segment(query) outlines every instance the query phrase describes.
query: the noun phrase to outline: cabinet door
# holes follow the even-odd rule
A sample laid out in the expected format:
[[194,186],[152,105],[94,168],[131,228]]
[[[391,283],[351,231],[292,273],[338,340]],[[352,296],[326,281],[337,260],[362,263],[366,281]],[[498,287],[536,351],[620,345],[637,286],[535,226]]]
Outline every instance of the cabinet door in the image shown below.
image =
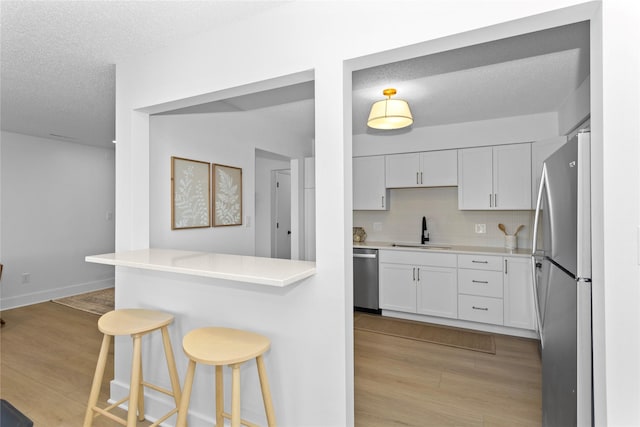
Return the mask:
[[384,156],[373,156],[369,157],[359,157],[353,158],[353,210],[388,210],[388,191],[385,185],[385,160]]
[[460,210],[469,209],[490,209],[492,206],[493,193],[492,184],[492,147],[481,147],[477,148],[462,149],[458,150],[458,207]]
[[417,313],[442,317],[453,318],[457,318],[457,269],[436,267],[419,266],[417,274]]
[[420,176],[420,157],[419,153],[410,153],[406,154],[397,154],[384,156],[386,157],[386,184],[387,188],[415,187],[420,186],[419,182]]
[[520,257],[504,257],[504,325],[507,326],[533,330],[536,330],[534,311],[534,307],[531,270],[531,259]]
[[503,210],[526,209],[532,209],[531,202],[531,143],[517,144],[497,146],[493,147],[493,194],[494,192],[493,208]]
[[443,150],[441,151],[433,151],[420,153],[420,180],[421,186],[427,187],[448,186],[458,186],[457,175],[457,150]]
[[397,311],[415,313],[416,311],[416,286],[413,278],[415,273],[415,267],[409,265],[397,264],[379,263],[379,300],[380,308]]

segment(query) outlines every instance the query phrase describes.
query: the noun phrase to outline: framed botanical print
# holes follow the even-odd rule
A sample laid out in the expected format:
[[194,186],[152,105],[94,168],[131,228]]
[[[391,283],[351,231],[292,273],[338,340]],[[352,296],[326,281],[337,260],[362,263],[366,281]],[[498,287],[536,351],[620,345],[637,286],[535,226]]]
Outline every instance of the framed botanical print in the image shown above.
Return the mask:
[[235,167],[218,164],[213,164],[213,226],[230,226],[242,224],[242,169]]
[[210,163],[176,157],[171,157],[171,226],[172,230],[195,228],[210,227],[211,223],[210,204],[211,185],[210,176]]

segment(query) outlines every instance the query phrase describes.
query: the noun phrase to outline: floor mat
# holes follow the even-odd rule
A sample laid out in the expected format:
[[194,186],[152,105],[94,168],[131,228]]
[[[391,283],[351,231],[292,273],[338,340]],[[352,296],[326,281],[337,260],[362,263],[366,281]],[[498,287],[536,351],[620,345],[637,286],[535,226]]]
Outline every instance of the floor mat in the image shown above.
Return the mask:
[[77,295],[69,297],[53,300],[53,302],[73,308],[98,315],[102,315],[114,309],[114,287]]

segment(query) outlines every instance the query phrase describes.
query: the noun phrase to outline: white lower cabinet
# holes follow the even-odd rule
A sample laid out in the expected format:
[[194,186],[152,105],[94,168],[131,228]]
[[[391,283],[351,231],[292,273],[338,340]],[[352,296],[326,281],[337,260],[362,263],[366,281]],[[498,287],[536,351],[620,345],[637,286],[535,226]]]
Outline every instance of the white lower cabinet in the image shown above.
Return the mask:
[[459,296],[458,294],[459,319],[499,325],[503,325],[503,291],[502,258],[497,256],[474,255],[460,254],[458,258],[459,273],[458,279]]
[[499,298],[495,298],[461,294],[458,296],[459,312],[459,319],[484,323],[503,325],[503,299]]
[[381,250],[379,254],[380,261],[379,268],[379,286],[380,308],[390,310],[451,318],[457,318],[457,278],[456,255],[452,254],[430,253],[421,253],[405,251],[387,251]]
[[415,270],[415,266],[400,264],[393,264],[380,262],[379,267],[379,303],[381,308],[397,311],[416,313],[416,284],[414,278]]
[[380,309],[400,312],[426,315],[535,331],[535,323],[530,263],[530,257],[509,257],[475,254],[427,253],[423,251],[411,251],[379,250],[379,287]]
[[531,258],[515,257],[504,257],[504,299],[505,303],[504,314],[504,325],[523,329],[536,330],[536,322],[535,318],[532,282],[531,262]]

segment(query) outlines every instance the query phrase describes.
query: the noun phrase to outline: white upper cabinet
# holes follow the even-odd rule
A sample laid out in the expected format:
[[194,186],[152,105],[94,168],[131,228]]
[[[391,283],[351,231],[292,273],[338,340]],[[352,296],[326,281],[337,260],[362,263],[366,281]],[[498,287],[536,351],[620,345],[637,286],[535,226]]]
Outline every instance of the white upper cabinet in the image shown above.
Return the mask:
[[531,198],[531,143],[462,149],[458,150],[458,181],[459,209],[464,210],[525,210],[532,209]]
[[532,153],[531,157],[532,167],[532,208],[536,208],[537,199],[542,171],[542,168],[544,161],[567,141],[567,136],[561,136],[555,138],[534,142],[531,149]]
[[389,202],[389,191],[385,185],[385,156],[371,156],[369,157],[359,157],[353,158],[353,210],[388,210]]
[[442,150],[417,153],[395,154],[386,156],[386,167],[385,171],[387,188],[427,187],[450,186],[457,186],[457,150]]

